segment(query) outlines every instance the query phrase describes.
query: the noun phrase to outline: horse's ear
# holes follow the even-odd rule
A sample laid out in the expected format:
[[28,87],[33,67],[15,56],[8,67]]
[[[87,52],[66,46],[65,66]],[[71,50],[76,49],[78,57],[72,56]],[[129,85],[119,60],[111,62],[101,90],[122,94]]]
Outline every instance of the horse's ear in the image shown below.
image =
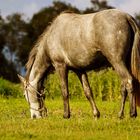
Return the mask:
[[23,85],[26,81],[26,79],[20,75],[18,73],[17,75],[19,78],[22,84],[23,82]]

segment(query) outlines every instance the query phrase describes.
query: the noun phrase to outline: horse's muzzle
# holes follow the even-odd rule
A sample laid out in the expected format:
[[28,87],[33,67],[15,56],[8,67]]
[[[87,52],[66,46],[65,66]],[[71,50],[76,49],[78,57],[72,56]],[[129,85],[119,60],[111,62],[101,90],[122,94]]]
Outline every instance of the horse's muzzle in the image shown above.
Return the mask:
[[31,118],[34,119],[45,118],[47,115],[47,108],[45,107],[42,108],[37,110],[31,109],[30,108],[31,114]]

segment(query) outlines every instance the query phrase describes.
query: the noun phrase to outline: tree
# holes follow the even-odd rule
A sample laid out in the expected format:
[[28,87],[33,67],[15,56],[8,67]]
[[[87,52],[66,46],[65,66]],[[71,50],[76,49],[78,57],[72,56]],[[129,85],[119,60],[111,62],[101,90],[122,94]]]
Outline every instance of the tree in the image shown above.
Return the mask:
[[81,13],[80,12],[77,8],[73,7],[69,4],[67,4],[63,2],[58,1],[54,1],[52,6],[44,8],[37,13],[35,14],[34,15],[30,22],[29,29],[29,36],[31,39],[33,43],[38,37],[44,30],[44,29],[48,27],[55,17],[61,13],[61,12],[65,11],[69,11],[77,13]]
[[3,28],[4,24],[4,20],[1,16],[0,14],[0,53],[1,55],[5,42],[4,32]]
[[[27,61],[27,56],[25,56],[25,54],[27,55],[27,53],[29,46],[30,39],[27,37],[28,33],[27,28],[27,23],[22,19],[22,15],[17,13],[10,15],[6,18],[2,27],[3,35],[4,39],[4,45],[2,49],[3,55],[4,53],[5,61],[3,58],[3,63],[4,63],[8,65],[7,69],[8,71],[7,73],[6,70],[4,75],[3,72],[0,73],[5,76],[2,77],[8,77],[5,75],[11,75],[11,78],[9,77],[8,76],[9,80],[14,81],[14,80],[17,81],[17,73],[21,72],[21,66],[26,63],[24,62]],[[3,69],[5,69],[4,66]],[[0,69],[2,70],[2,68]]]
[[111,9],[115,7],[113,7],[109,5],[108,6],[107,0],[91,0],[92,6],[91,8],[87,8],[84,12],[83,10],[83,13],[91,13],[96,12],[107,9]]
[[13,62],[18,61],[17,53],[19,53],[21,49],[21,46],[23,49],[23,39],[26,35],[27,34],[26,29],[26,24],[24,20],[22,19],[22,15],[17,13],[16,14],[12,14],[14,15],[7,16],[5,25],[4,26],[6,37],[6,42],[5,46],[6,44],[7,54],[8,52],[10,57],[9,59],[10,63],[15,63]]
[[24,65],[27,60],[27,53],[29,50],[30,40],[28,36],[27,26],[28,24],[22,19],[22,15],[17,13],[10,15],[6,17],[5,23],[3,28],[5,32],[5,48],[4,46],[5,53],[4,53],[10,64],[11,66],[12,64],[14,68],[15,67],[17,72],[21,72],[21,66]]
[[6,37],[5,23],[4,19],[0,16],[0,76],[6,79],[8,79],[14,82],[18,81],[17,77],[16,76],[16,71],[14,66],[8,62],[6,58],[5,57],[4,53],[4,49],[6,45],[6,39],[7,35]]
[[135,18],[140,29],[140,13],[138,14],[136,14]]

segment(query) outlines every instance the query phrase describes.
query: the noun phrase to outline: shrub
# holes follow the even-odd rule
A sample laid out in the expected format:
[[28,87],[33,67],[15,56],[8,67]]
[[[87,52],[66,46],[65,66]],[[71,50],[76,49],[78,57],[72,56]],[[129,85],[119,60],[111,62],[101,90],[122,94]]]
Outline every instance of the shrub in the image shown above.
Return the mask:
[[22,95],[21,85],[17,84],[15,84],[9,81],[4,79],[1,77],[0,78],[0,96],[3,97],[8,97],[6,98],[11,97],[21,97]]
[[[115,100],[119,98],[120,94],[120,80],[117,74],[110,68],[108,69],[102,70],[98,72],[93,72],[93,71],[88,73],[88,74],[90,85],[94,94],[94,97],[99,99],[102,100]],[[53,98],[56,97],[61,96],[60,84],[58,75],[56,74],[52,74],[48,76],[47,81],[45,81],[46,93],[47,97]],[[76,75],[72,72],[70,72],[69,75],[69,87],[70,97],[72,98],[74,97],[79,98],[83,98],[84,94],[83,95],[83,90],[80,82]]]
[[99,72],[93,72],[89,74],[90,76],[89,75],[89,80],[91,84],[92,90],[96,98],[98,98],[102,100],[115,100],[119,98],[120,96],[120,79],[118,75],[110,68],[109,69],[103,70]]
[[[108,69],[102,70],[98,72],[94,72],[94,71],[88,73],[89,81],[95,98],[99,99],[100,100],[115,100],[119,98],[121,94],[120,93],[120,80],[117,74],[110,68]],[[55,73],[53,74],[48,75],[47,80],[46,79],[44,83],[45,85],[45,91],[47,98],[51,98],[60,97],[61,95],[60,83],[58,75]],[[19,84],[15,84],[3,79],[4,78],[0,78],[0,95],[4,97],[10,97],[8,96],[17,97],[23,97],[22,94],[23,90],[22,92],[21,85]],[[68,79],[70,98],[85,98],[81,84],[79,80],[76,75],[72,72],[69,72],[69,81]]]

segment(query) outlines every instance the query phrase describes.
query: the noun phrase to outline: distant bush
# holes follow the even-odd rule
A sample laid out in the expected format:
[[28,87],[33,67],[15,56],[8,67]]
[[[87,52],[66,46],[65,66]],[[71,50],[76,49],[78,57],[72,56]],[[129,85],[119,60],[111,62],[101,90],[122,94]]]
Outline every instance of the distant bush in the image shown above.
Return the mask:
[[[117,74],[111,69],[106,69],[98,72],[94,72],[94,71],[88,73],[88,76],[90,84],[91,87],[95,98],[99,100],[115,100],[119,98],[121,96],[120,91],[120,80]],[[51,98],[60,97],[61,95],[61,91],[59,78],[57,74],[56,73],[48,75],[47,80],[44,81],[45,91],[47,98]],[[22,94],[23,90],[22,92],[21,85],[19,84],[15,84],[3,79],[4,78],[0,78],[0,96],[5,97],[11,97],[9,96],[16,97],[23,97]],[[78,78],[73,72],[69,72],[69,88],[70,98],[85,98],[85,96],[80,82]]]
[[110,68],[109,69],[103,70],[99,72],[94,73],[96,72],[89,73],[89,79],[91,86],[93,92],[95,96],[95,98],[98,98],[102,100],[115,100],[119,98],[121,94],[120,93],[120,79],[118,75]]
[[[117,74],[110,68],[97,72],[93,72],[93,71],[88,73],[89,80],[90,84],[91,87],[95,98],[97,98],[101,100],[115,100],[120,97],[120,80]],[[56,74],[50,74],[45,82],[46,92],[47,97],[54,98],[60,96],[61,96],[60,84],[58,75]],[[85,98],[84,95],[82,87],[80,82],[76,75],[72,72],[70,72],[69,75],[69,87],[70,97],[72,98],[76,97],[77,98]]]
[[3,97],[7,97],[5,98],[12,97],[16,97],[14,98],[21,97],[22,96],[22,92],[21,85],[17,84],[15,84],[9,81],[4,79],[1,77],[0,80],[0,96]]

